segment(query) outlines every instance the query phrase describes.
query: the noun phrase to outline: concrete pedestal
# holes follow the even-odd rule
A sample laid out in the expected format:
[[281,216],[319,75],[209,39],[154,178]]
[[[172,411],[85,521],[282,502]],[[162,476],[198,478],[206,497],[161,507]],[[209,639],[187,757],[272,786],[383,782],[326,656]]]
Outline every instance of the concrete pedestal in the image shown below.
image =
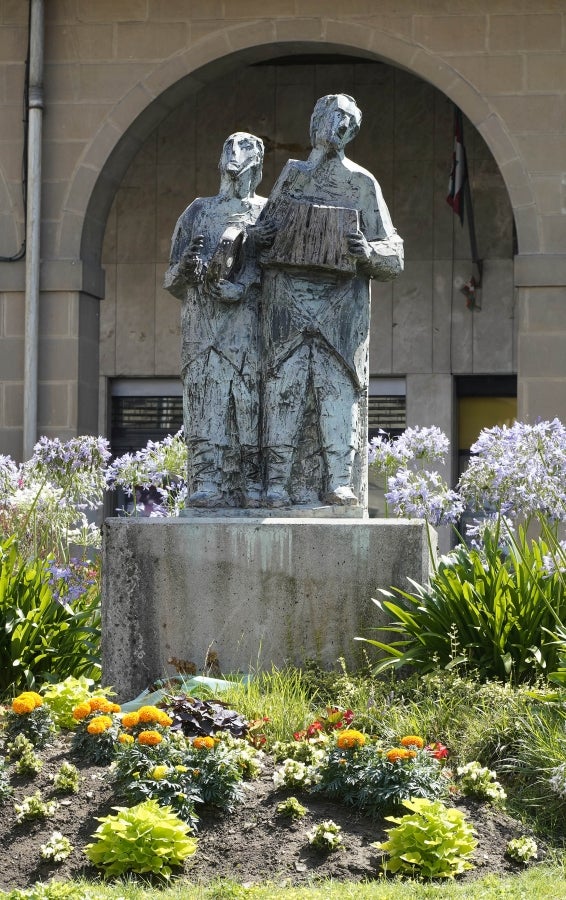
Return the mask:
[[371,600],[379,588],[408,587],[407,576],[421,582],[428,578],[429,557],[425,526],[419,521],[362,519],[216,518],[141,519],[109,518],[104,524],[102,609],[103,683],[113,685],[122,701],[135,696],[157,678],[176,672],[167,661],[172,657],[193,662],[202,671],[209,648],[217,653],[223,673],[264,669],[313,658],[329,669],[340,655],[355,666],[364,645],[353,639],[379,624],[379,612]]

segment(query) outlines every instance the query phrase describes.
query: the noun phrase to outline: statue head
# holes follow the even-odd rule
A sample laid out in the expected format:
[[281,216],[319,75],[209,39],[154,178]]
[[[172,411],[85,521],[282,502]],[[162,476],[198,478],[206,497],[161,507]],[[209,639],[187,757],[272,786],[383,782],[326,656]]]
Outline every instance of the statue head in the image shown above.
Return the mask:
[[326,95],[319,99],[315,105],[311,119],[310,128],[311,145],[316,148],[340,150],[358,134],[362,118],[361,112],[353,98],[345,94]]
[[219,168],[223,179],[227,177],[236,181],[245,173],[250,172],[250,187],[252,194],[262,179],[262,168],[264,153],[263,140],[251,134],[243,132],[236,132],[228,137],[225,141],[219,163]]

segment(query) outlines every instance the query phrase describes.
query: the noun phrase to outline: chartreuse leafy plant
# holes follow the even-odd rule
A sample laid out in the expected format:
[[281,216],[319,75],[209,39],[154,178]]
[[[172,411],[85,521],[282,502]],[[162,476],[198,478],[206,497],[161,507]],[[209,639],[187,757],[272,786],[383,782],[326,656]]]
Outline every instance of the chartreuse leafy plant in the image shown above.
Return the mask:
[[[76,728],[78,721],[73,715],[73,710],[80,704],[88,701],[92,695],[92,690],[95,684],[94,679],[83,676],[77,677],[70,675],[63,680],[55,683],[44,684],[41,689],[41,693],[50,710],[55,722],[58,727],[70,730]],[[102,688],[97,685],[96,690],[96,695],[107,696],[112,693],[111,688]]]
[[173,867],[181,865],[186,858],[196,852],[197,840],[189,836],[190,828],[168,807],[162,807],[154,800],[147,800],[131,808],[115,807],[116,813],[99,819],[100,823],[93,836],[94,841],[86,846],[85,853],[90,861],[102,871],[105,877],[117,876],[127,872],[150,873],[169,878]]
[[425,878],[452,878],[473,867],[470,859],[477,844],[472,827],[466,820],[462,812],[454,808],[448,808],[440,800],[432,801],[422,797],[403,801],[403,805],[410,812],[402,817],[386,817],[388,821],[395,823],[396,827],[386,829],[389,836],[387,841],[374,843],[375,848],[386,851],[389,859],[382,866],[392,874],[400,873]]

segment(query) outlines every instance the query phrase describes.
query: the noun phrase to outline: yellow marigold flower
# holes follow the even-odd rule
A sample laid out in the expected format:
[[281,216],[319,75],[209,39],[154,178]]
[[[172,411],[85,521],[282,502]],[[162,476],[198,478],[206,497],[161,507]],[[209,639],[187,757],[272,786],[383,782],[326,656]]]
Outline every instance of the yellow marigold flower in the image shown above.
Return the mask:
[[421,750],[424,745],[424,740],[420,736],[412,735],[407,735],[402,738],[400,742],[401,746],[406,747],[415,747]]
[[134,738],[132,735],[125,733],[121,733],[118,738],[118,741],[122,744],[129,744],[134,742]]
[[179,773],[184,773],[188,771],[188,767],[183,765],[179,765],[175,766],[175,771]]
[[32,698],[26,697],[20,695],[13,700],[11,707],[13,712],[19,715],[30,714],[35,708],[35,704]]
[[100,734],[108,730],[113,724],[112,720],[109,716],[103,715],[99,715],[92,719],[87,728],[87,732],[90,734]]
[[32,699],[35,707],[39,707],[43,705],[43,699],[40,694],[34,691],[25,691],[18,696]]
[[416,750],[408,749],[406,749],[406,754],[405,758],[409,759],[416,758],[417,754]]
[[195,749],[204,749],[209,750],[215,747],[215,741],[212,737],[206,736],[202,737],[198,736],[200,737],[195,737],[192,743]]
[[366,739],[362,732],[352,729],[347,729],[341,732],[340,732],[337,738],[337,746],[341,749],[347,749],[364,746]]
[[163,710],[158,710],[159,716],[155,719],[156,723],[162,726],[167,727],[171,726],[173,721]]
[[112,712],[111,711],[113,704],[104,697],[96,696],[89,699],[90,708],[92,712],[96,711],[104,713]]
[[122,726],[125,728],[131,728],[135,726],[139,723],[139,716],[138,712],[131,712],[125,713],[122,717]]
[[141,732],[138,736],[138,742],[143,745],[154,746],[162,742],[162,737],[157,731],[151,730],[146,730]]
[[83,702],[85,703],[81,703],[74,708],[72,714],[74,719],[78,721],[82,720],[88,716],[91,712],[90,704],[87,702]]
[[138,710],[139,718],[139,722],[145,723],[158,722],[160,717],[163,715],[163,711],[159,710],[154,706],[149,705],[147,706],[143,706]]
[[162,780],[167,774],[169,768],[165,765],[159,765],[154,767],[150,772],[150,777],[156,780]]
[[121,712],[121,707],[120,705],[115,703],[111,703],[110,705],[111,707],[109,711],[109,712],[113,713],[117,713]]

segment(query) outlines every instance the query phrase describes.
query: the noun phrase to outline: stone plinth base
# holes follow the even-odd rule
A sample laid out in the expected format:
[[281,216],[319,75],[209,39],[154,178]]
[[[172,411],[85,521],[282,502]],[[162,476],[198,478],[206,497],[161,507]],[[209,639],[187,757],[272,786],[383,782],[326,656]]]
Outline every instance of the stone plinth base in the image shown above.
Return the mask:
[[379,624],[379,612],[371,600],[379,588],[408,587],[407,576],[422,582],[428,577],[429,555],[424,523],[415,521],[366,519],[228,518],[129,519],[117,518],[105,521],[103,545],[102,636],[104,684],[113,685],[122,701],[136,696],[155,679],[176,671],[167,661],[172,657],[192,662],[202,671],[209,648],[217,653],[223,673],[271,668],[290,662],[298,665],[311,657],[330,669],[340,655],[354,666],[364,646],[353,639]]

